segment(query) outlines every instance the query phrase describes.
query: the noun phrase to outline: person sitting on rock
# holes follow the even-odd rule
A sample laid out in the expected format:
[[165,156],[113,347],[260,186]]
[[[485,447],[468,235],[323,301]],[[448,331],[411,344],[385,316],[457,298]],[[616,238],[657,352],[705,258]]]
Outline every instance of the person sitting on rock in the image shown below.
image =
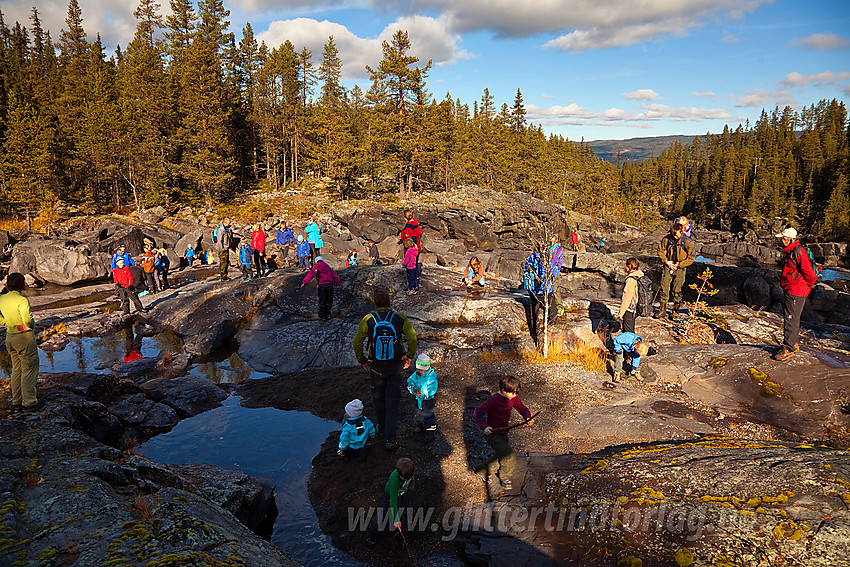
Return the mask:
[[468,294],[474,290],[474,285],[482,289],[485,285],[485,274],[480,259],[474,256],[470,260],[465,270],[465,274],[462,281],[466,285]]
[[124,259],[124,265],[127,267],[136,265],[134,261],[130,255],[126,252],[126,248],[124,244],[119,244],[114,253],[112,259],[111,265],[111,269],[115,269],[118,257]]
[[625,353],[629,354],[631,358],[631,371],[630,376],[638,381],[642,380],[641,374],[639,368],[642,356],[647,356],[650,347],[644,342],[642,338],[632,332],[624,332],[617,335],[613,338],[613,346],[615,355],[615,359],[613,367],[613,381],[617,382],[621,380],[624,374]]
[[138,312],[146,312],[136,292],[134,279],[129,267],[125,266],[123,258],[118,258],[116,265],[112,273],[114,282],[116,283],[116,289],[120,302],[120,307],[126,314],[130,314],[130,307],[129,303],[131,299]]
[[415,365],[416,369],[407,380],[407,390],[416,397],[417,405],[417,428],[424,432],[424,441],[428,443],[434,440],[437,429],[435,411],[435,395],[438,388],[437,376],[431,365],[431,358],[426,354],[420,354],[417,358]]
[[352,266],[356,267],[358,264],[358,257],[357,250],[353,249],[349,255],[346,260],[346,267],[352,267]]
[[352,458],[358,456],[362,450],[370,440],[376,436],[376,431],[373,422],[366,417],[362,415],[363,409],[363,405],[362,401],[358,399],[354,399],[345,406],[346,417],[343,421],[338,448],[338,455],[344,462],[348,462]]

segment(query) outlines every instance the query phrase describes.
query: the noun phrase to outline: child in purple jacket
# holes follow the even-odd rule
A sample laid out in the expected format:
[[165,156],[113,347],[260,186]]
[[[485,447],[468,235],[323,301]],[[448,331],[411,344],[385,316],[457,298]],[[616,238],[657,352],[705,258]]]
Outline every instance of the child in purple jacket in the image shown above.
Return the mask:
[[325,262],[321,256],[315,257],[315,264],[310,270],[304,278],[300,287],[304,287],[313,277],[316,277],[318,285],[319,317],[320,320],[326,320],[330,318],[331,308],[333,301],[333,285],[340,286],[341,283],[337,275],[331,267]]

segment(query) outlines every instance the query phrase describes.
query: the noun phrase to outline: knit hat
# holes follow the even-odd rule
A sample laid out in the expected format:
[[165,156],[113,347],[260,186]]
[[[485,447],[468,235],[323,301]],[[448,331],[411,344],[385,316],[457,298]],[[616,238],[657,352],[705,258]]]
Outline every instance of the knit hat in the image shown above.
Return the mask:
[[363,405],[362,401],[358,399],[354,399],[345,406],[345,412],[348,418],[354,418],[358,417],[362,415],[363,409]]
[[304,238],[303,235],[298,235],[297,239],[299,243],[300,242],[303,242]]
[[416,369],[419,370],[419,369],[426,370],[430,368],[431,361],[430,357],[426,354],[421,354],[417,357],[416,364]]
[[323,261],[323,257],[322,256],[318,256],[315,258],[315,262]]

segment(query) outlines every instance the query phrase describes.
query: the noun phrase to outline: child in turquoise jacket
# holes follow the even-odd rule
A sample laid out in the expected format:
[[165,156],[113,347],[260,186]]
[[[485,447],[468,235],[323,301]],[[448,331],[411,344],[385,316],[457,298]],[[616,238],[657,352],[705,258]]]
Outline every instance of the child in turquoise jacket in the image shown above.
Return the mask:
[[433,442],[436,431],[435,401],[434,397],[438,387],[437,375],[431,366],[431,360],[427,354],[420,354],[416,361],[416,370],[407,380],[408,391],[416,397],[418,409],[417,414],[417,426],[425,432],[425,442]]
[[356,457],[367,443],[371,439],[375,437],[376,431],[373,423],[369,419],[362,415],[363,407],[363,403],[359,399],[355,399],[345,405],[346,418],[344,419],[338,447],[338,455],[343,461],[348,462],[352,457]]

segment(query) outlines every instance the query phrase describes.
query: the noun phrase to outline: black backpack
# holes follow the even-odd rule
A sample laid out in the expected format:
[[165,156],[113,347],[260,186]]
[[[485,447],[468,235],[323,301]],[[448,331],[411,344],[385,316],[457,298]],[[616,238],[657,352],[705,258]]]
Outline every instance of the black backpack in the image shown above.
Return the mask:
[[654,294],[652,288],[652,281],[648,276],[644,275],[640,277],[634,276],[629,276],[629,278],[635,279],[637,284],[637,297],[636,316],[651,316],[653,312],[652,303],[653,305]]

